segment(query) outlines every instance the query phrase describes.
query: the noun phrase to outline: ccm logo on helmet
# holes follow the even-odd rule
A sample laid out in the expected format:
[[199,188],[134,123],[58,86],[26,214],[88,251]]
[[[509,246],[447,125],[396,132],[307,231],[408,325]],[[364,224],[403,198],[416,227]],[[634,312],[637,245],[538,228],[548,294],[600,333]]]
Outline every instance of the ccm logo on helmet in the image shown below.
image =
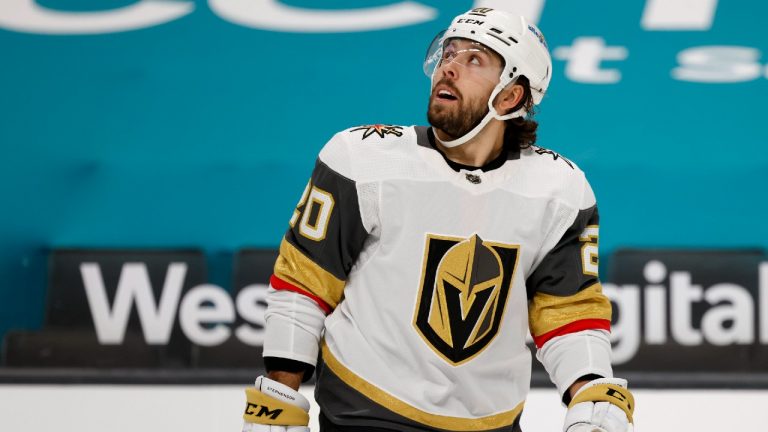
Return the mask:
[[461,19],[457,20],[457,23],[463,23],[479,25],[483,25],[485,21],[481,21],[473,19],[465,18],[466,19]]
[[[245,414],[250,415],[254,415],[258,417],[269,416],[273,420],[277,419],[283,411],[283,409],[277,409],[271,410],[266,406],[262,405],[260,406],[256,404],[251,403],[247,403]],[[258,408],[258,412],[256,411]]]

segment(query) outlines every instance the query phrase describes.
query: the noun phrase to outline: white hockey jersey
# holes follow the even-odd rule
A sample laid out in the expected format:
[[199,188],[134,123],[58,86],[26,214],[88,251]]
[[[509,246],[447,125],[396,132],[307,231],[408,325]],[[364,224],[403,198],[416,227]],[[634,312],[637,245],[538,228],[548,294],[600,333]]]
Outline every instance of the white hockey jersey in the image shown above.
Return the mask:
[[[324,414],[337,424],[386,427],[396,430],[513,430],[529,390],[531,359],[525,340],[530,327],[541,358],[561,392],[576,379],[587,374],[610,376],[610,345],[604,332],[610,329],[611,307],[597,280],[598,225],[595,197],[583,173],[570,161],[549,150],[537,147],[507,152],[491,169],[467,169],[450,164],[434,146],[432,132],[427,128],[374,125],[342,130],[323,148],[310,181],[290,222],[271,281],[272,291],[266,327],[295,326],[290,334],[307,333],[314,337],[267,338],[263,356],[288,358],[314,364],[312,340],[320,341],[322,354],[316,397]],[[321,326],[312,325],[292,311],[286,295],[312,299],[328,314]]]

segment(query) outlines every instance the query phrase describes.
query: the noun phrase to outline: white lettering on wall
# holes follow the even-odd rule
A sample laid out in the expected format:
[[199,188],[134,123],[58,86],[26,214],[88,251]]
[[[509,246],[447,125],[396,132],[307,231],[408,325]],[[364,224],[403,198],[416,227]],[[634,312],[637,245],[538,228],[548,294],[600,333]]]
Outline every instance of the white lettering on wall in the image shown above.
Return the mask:
[[735,46],[701,46],[687,49],[680,52],[676,58],[680,66],[673,69],[672,75],[676,80],[705,83],[730,83],[751,81],[760,78],[763,74],[763,67],[758,61],[761,55],[760,51],[754,48]]
[[183,333],[194,343],[201,346],[214,346],[225,342],[231,335],[231,329],[225,324],[231,324],[235,318],[235,313],[231,297],[223,290],[217,286],[209,284],[204,284],[192,288],[185,296],[181,303],[179,314],[179,320]]
[[639,306],[640,302],[639,287],[635,285],[622,285],[620,287],[610,283],[603,283],[603,293],[616,303],[618,310],[620,311],[617,322],[613,323],[611,327],[611,340],[614,344],[612,351],[612,361],[616,364],[620,364],[632,359],[637,352],[640,344],[640,321]]
[[81,263],[80,269],[98,340],[103,344],[120,344],[124,339],[126,328],[133,303],[135,302],[145,339],[148,344],[165,344],[169,341],[187,268],[185,263],[173,263],[169,266],[158,305],[155,300],[146,266],[142,263],[124,263],[119,279],[112,307],[110,308],[103,279],[99,265],[95,263]]
[[671,332],[676,341],[683,345],[687,345],[691,346],[701,344],[702,340],[702,334],[692,326],[692,302],[700,302],[703,298],[703,291],[701,286],[692,284],[691,279],[691,274],[686,272],[672,272],[670,279],[671,301],[672,310]]
[[232,336],[231,326],[235,319],[235,310],[246,322],[235,329],[235,336],[245,344],[255,346],[264,345],[266,300],[268,288],[267,284],[252,284],[240,290],[233,304],[233,299],[223,288],[210,284],[197,285],[188,291],[182,299],[181,293],[187,268],[185,263],[173,263],[169,265],[159,302],[155,298],[145,263],[127,263],[123,265],[111,307],[99,264],[95,263],[82,263],[80,269],[98,340],[103,344],[120,344],[124,341],[126,329],[134,303],[145,339],[148,344],[165,344],[169,342],[178,309],[180,327],[185,336],[194,343],[201,346],[214,346],[223,343]]
[[252,284],[243,288],[238,295],[236,301],[238,313],[248,322],[259,327],[246,324],[239,325],[235,332],[237,338],[246,344],[256,346],[263,345],[265,336],[265,329],[266,325],[265,314],[267,308],[266,299],[269,286],[265,284]]
[[[417,2],[408,0],[377,7],[338,10],[289,6],[277,0],[209,0],[209,7],[222,18],[243,26],[273,31],[310,33],[325,32],[351,32],[379,30],[417,24],[435,19],[439,15],[436,9]],[[180,18],[192,12],[195,6],[192,1],[170,0],[138,0],[135,4],[108,11],[92,12],[68,12],[49,9],[38,5],[35,0],[1,0],[0,5],[0,28],[22,32],[44,34],[100,34],[136,30],[161,25]],[[641,18],[642,28],[649,30],[707,30],[712,27],[717,7],[717,0],[647,0]],[[538,23],[546,0],[474,0],[474,7],[487,7],[515,12],[527,17],[530,22]]]
[[662,287],[657,285],[652,285],[645,288],[644,292],[645,302],[645,313],[644,318],[645,328],[645,341],[649,344],[664,345],[667,341],[667,316],[666,312],[667,298],[666,290]]
[[311,33],[332,32],[353,32],[377,30],[412,25],[432,20],[437,16],[437,10],[413,1],[405,1],[384,6],[367,8],[340,10],[308,9],[285,5],[277,0],[209,0],[209,6],[219,16],[231,22],[247,27],[273,31]]
[[[743,286],[725,282],[706,287],[694,283],[692,273],[684,271],[670,272],[668,287],[663,284],[668,272],[664,263],[654,260],[646,263],[643,274],[648,284],[644,287],[634,284],[617,285],[609,283],[603,285],[604,293],[614,302],[619,317],[612,327],[613,363],[621,364],[633,359],[642,342],[652,345],[668,343],[670,333],[672,342],[687,346],[699,345],[705,342],[720,346],[755,343],[757,336],[755,322],[759,323],[760,343],[768,343],[768,262],[759,264],[758,300]],[[146,266],[142,263],[125,263],[120,273],[112,305],[109,304],[107,292],[99,265],[95,263],[82,263],[80,269],[98,340],[103,344],[119,344],[123,342],[131,311],[135,303],[145,340],[150,344],[168,344],[177,313],[182,331],[189,340],[200,346],[216,346],[231,338],[236,312],[245,322],[234,329],[235,336],[243,343],[254,346],[263,345],[265,334],[265,318],[268,284],[253,284],[242,288],[234,301],[224,289],[215,285],[205,284],[194,287],[181,298],[187,267],[185,263],[171,263],[168,268],[159,301],[155,299]],[[697,302],[707,304],[699,327],[693,322],[692,309]],[[641,332],[641,309],[644,325]]]
[[642,27],[647,30],[698,30],[703,31],[708,30],[712,27],[717,7],[718,0],[647,0],[645,6],[641,22]]
[[654,260],[647,263],[643,273],[646,280],[651,283],[644,289],[645,297],[644,319],[645,325],[645,339],[648,344],[664,344],[667,340],[667,321],[666,306],[667,302],[666,289],[661,284],[667,276],[667,270],[663,263]]
[[[755,299],[747,288],[733,283],[718,283],[706,288],[693,283],[692,273],[684,271],[673,271],[669,278],[669,289],[662,284],[668,272],[666,266],[661,261],[653,260],[645,264],[643,274],[649,285],[642,288],[644,304],[640,302],[640,286],[632,284],[618,285],[604,283],[604,292],[615,305],[618,312],[618,321],[612,325],[613,359],[614,364],[621,364],[633,359],[641,343],[641,330],[639,319],[641,307],[644,311],[644,331],[642,342],[650,345],[667,343],[669,330],[673,342],[687,346],[699,345],[705,342],[718,346],[747,345],[757,342],[755,322],[759,323],[760,343],[768,344],[768,261],[759,265],[759,286],[757,292],[760,299]],[[700,329],[693,324],[692,310],[694,303],[704,303],[706,308],[702,315]],[[671,299],[669,312],[666,307],[668,295]]]
[[136,30],[160,25],[180,18],[194,11],[194,3],[183,1],[151,0],[140,0],[131,5],[109,11],[69,12],[59,11],[42,7],[33,0],[1,0],[0,5],[0,28],[21,32],[43,34],[100,34]]
[[616,61],[625,60],[628,56],[628,50],[622,46],[606,46],[604,39],[597,37],[580,37],[575,39],[571,47],[558,47],[552,52],[555,58],[566,61],[565,75],[571,80],[576,82],[597,84],[618,83],[622,77],[620,71],[616,69],[601,68],[601,62],[606,61]]
[[[708,342],[714,345],[722,346],[734,344],[748,344],[754,342],[754,302],[748,291],[739,285],[727,283],[721,283],[708,288],[705,293],[704,297],[707,302],[715,306],[708,310],[703,317],[701,327]],[[726,326],[727,321],[731,323],[730,327]]]

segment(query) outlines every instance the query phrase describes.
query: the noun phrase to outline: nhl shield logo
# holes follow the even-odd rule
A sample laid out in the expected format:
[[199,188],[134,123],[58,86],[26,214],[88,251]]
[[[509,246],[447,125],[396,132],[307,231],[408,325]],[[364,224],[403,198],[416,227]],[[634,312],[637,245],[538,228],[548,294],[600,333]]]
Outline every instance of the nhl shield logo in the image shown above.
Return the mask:
[[519,246],[485,241],[476,235],[465,239],[427,234],[420,290],[414,318],[414,325],[427,344],[440,356],[453,365],[459,365],[471,359],[487,347],[497,334],[505,311],[519,252]]

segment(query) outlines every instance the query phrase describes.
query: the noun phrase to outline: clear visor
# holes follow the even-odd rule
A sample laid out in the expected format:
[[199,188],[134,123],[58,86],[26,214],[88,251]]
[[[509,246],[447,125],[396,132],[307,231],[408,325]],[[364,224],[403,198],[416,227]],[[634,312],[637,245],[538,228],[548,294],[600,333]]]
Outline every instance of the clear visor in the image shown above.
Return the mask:
[[434,38],[427,52],[423,67],[425,74],[434,80],[434,74],[441,69],[454,68],[460,73],[470,78],[486,80],[496,84],[499,80],[504,65],[499,55],[481,43],[462,38],[450,38],[443,40],[444,30]]

